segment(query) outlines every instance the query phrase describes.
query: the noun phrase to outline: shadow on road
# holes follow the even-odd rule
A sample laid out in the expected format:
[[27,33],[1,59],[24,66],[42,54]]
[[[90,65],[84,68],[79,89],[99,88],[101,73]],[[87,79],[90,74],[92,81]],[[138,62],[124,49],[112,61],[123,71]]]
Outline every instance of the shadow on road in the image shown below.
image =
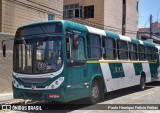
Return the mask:
[[[54,106],[55,109],[55,105],[58,109],[61,108],[66,110],[52,110],[48,111],[50,110],[46,111],[31,111],[28,113],[47,113],[45,112],[50,113],[56,112],[61,113],[70,112],[76,110],[92,110],[96,108],[97,108],[97,103],[96,105],[92,105],[86,104],[87,102],[87,98],[83,99],[82,99],[66,103],[67,104],[59,103],[54,103],[48,102],[44,105],[47,106],[47,105],[50,106]],[[119,90],[111,92],[106,93],[103,102],[106,101],[106,102],[113,99],[127,95],[132,94],[137,92],[141,92],[140,91],[138,86],[133,86],[135,87],[126,88]],[[160,82],[154,82],[152,83],[148,83],[146,89],[144,90],[147,90],[153,88],[157,86],[160,86]]]
[[156,81],[154,82],[148,83],[147,86],[149,87],[153,87],[160,86],[160,81]]

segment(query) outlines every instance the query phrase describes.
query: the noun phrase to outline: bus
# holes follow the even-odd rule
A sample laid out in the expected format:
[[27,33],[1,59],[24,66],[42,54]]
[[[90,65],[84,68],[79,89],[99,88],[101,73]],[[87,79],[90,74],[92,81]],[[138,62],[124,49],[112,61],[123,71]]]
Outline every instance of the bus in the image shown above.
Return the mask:
[[152,76],[152,81],[160,81],[160,46],[158,45],[156,45],[157,51],[157,71],[158,75],[153,77]]
[[[147,83],[152,81],[152,78],[158,77],[157,68],[157,47],[151,43],[120,35],[113,32],[103,30],[81,24],[65,20],[55,20],[53,21],[32,23],[18,28],[15,35],[14,39],[13,58],[13,80],[12,84],[13,90],[13,95],[15,99],[20,99],[43,100],[50,101],[67,102],[79,99],[86,98],[91,104],[95,104],[102,100],[103,100],[105,93],[128,87],[139,85],[140,90],[144,90]],[[3,53],[5,57],[6,46],[3,42]]]

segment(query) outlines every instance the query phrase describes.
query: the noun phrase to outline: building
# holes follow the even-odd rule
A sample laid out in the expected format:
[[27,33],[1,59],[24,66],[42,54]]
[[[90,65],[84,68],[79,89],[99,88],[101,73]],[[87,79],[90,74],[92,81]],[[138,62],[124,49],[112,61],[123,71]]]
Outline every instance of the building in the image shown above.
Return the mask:
[[9,34],[14,35],[17,28],[20,26],[34,22],[48,20],[59,19],[63,19],[63,0],[0,0],[0,33],[2,34]]
[[120,34],[129,36],[134,37],[138,36],[137,35],[138,25],[138,0],[64,0],[64,6],[63,11],[64,19],[65,19],[81,23],[94,27],[111,31],[116,32]]
[[139,39],[144,40],[144,41],[147,40],[151,42],[156,44],[160,44],[160,23],[156,22],[154,22],[150,25],[152,25],[151,30],[152,37],[151,35],[150,37],[150,28],[140,28],[138,29],[139,35]]

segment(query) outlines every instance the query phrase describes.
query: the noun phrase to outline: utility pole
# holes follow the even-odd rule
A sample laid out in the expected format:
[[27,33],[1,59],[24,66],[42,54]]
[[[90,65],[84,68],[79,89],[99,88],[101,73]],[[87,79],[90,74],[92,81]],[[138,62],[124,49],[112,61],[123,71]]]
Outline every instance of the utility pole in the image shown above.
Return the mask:
[[150,37],[152,40],[152,15],[150,15]]
[[122,14],[122,35],[125,35],[126,33],[126,0],[123,0],[123,1],[122,5],[123,3]]

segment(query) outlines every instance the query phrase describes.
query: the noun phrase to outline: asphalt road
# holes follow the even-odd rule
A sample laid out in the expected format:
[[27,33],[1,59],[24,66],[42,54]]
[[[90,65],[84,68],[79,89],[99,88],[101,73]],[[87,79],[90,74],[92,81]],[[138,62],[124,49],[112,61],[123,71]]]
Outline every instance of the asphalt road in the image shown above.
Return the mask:
[[[40,113],[53,113],[57,112],[62,113],[66,112],[77,113],[107,113],[105,112],[114,113],[160,113],[160,110],[108,110],[104,109],[107,108],[107,104],[127,104],[160,104],[160,82],[155,82],[153,83],[147,84],[147,86],[146,90],[142,91],[140,91],[139,92],[138,87],[134,87],[128,88],[123,89],[112,92],[106,94],[105,97],[104,101],[99,103],[95,105],[85,105],[79,106],[78,103],[85,103],[86,101],[86,99],[84,99],[76,101],[71,102],[68,104],[77,104],[77,108],[76,106],[75,109],[71,110],[64,110],[58,111],[54,110],[50,111],[34,111],[30,112],[24,111],[26,112],[18,111],[0,111],[0,113]],[[61,104],[58,106],[62,106]]]

